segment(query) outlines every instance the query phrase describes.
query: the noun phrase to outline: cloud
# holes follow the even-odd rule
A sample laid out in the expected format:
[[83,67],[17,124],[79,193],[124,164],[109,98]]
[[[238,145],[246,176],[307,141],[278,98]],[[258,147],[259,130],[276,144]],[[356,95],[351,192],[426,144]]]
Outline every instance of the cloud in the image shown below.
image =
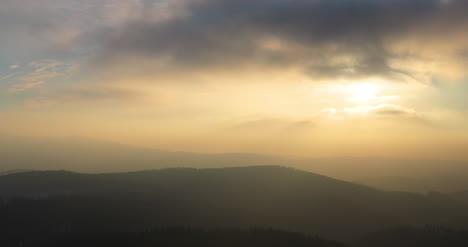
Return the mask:
[[413,109],[405,107],[399,105],[389,104],[382,104],[374,107],[370,110],[370,114],[378,117],[389,118],[396,118],[408,121],[428,127],[436,127],[438,128],[443,127],[433,119],[423,114],[417,112]]
[[315,0],[202,0],[185,3],[186,14],[158,22],[141,19],[133,19],[117,30],[100,37],[102,46],[91,65],[99,69],[117,65],[132,67],[126,58],[140,57],[143,63],[149,63],[154,74],[170,74],[176,71],[209,71],[215,69],[235,70],[249,65],[265,66],[278,69],[295,68],[317,80],[342,78],[351,79],[376,76],[398,81],[418,81],[429,82],[436,76],[460,77],[466,74],[461,68],[468,63],[460,54],[468,49],[468,33],[465,27],[468,22],[468,2],[461,0],[448,1],[430,0],[329,0],[325,1]]
[[414,115],[416,114],[414,110],[397,105],[387,104],[383,104],[385,105],[381,105],[371,108],[371,109],[374,114],[381,115],[395,116],[410,115]]
[[136,100],[144,98],[144,93],[134,90],[115,87],[109,87],[89,86],[86,87],[79,87],[67,88],[56,93],[56,98],[60,98],[62,102],[77,101],[89,101],[93,102],[105,100]]
[[122,103],[127,104],[130,102],[141,102],[145,100],[147,95],[143,92],[137,90],[125,88],[113,87],[109,86],[105,87],[97,85],[87,85],[85,86],[75,86],[63,87],[59,89],[51,90],[43,92],[38,95],[23,101],[21,106],[28,108],[43,108],[57,105],[80,104],[91,104],[108,102],[117,103]]
[[418,118],[422,118],[414,109],[408,108],[400,105],[392,104],[380,104],[376,105],[360,105],[352,107],[345,107],[341,109],[333,108],[324,108],[320,111],[327,116],[332,119],[343,119],[351,117],[367,117],[371,116],[384,117],[395,117]]
[[6,91],[10,93],[15,93],[25,91],[36,87],[45,83],[44,81],[38,81],[34,82],[28,82],[17,84],[11,87]]
[[15,73],[10,74],[1,78],[0,80],[5,81],[10,81],[15,83],[11,86],[6,91],[10,93],[15,93],[24,91],[32,89],[37,87],[37,86],[45,84],[49,81],[55,78],[66,76],[68,74],[69,66],[66,64],[53,60],[37,60],[29,63],[25,68],[20,70],[17,64],[15,68]]
[[378,104],[380,105],[366,106],[359,106],[346,108],[345,107],[344,112],[350,115],[362,116],[363,115],[370,115],[391,116],[406,116],[415,115],[416,113],[413,109],[407,108],[399,105],[389,104]]
[[45,97],[35,97],[33,98],[24,100],[22,104],[23,107],[33,109],[43,108],[44,107],[51,106],[57,103],[57,102],[52,99]]
[[348,79],[352,80],[370,77],[380,77],[395,81],[417,81],[429,83],[436,77],[458,79],[466,75],[468,40],[468,32],[465,27],[468,23],[468,2],[461,0],[230,0],[131,0],[127,1],[111,0],[96,1],[88,0],[5,0],[0,7],[0,27],[5,35],[0,38],[5,53],[12,57],[46,56],[51,55],[69,59],[88,59],[86,74],[101,73],[116,77],[128,76],[169,77],[179,74],[199,73],[206,74],[221,70],[236,74],[240,70],[247,68],[282,70],[293,69],[315,80]]

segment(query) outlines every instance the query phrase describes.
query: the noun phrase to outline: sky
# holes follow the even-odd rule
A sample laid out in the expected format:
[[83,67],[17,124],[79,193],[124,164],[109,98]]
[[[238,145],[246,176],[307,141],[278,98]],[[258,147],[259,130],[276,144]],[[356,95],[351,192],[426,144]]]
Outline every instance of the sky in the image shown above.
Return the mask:
[[348,156],[364,157],[369,156],[468,160],[468,14],[468,1],[462,0],[99,0],[2,0],[0,10],[0,133],[7,135],[34,136],[80,136],[166,150],[215,153],[246,152],[292,156],[335,157]]

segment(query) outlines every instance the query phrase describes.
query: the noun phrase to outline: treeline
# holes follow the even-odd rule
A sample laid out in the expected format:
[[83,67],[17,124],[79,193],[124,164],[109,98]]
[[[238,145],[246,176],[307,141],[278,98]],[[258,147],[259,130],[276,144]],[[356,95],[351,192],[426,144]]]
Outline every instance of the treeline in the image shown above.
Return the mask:
[[[266,225],[252,230],[248,227],[234,228],[200,227],[193,226],[179,227],[164,227],[171,224],[164,224],[164,215],[145,215],[152,212],[145,207],[155,206],[157,211],[157,205],[145,205],[141,202],[135,201],[74,196],[56,196],[45,199],[41,198],[35,199],[13,198],[0,200],[0,246],[5,247],[21,246],[26,247],[46,246],[50,247],[59,246],[85,246],[89,247],[100,246],[131,247],[146,246],[215,246],[240,247],[285,246],[336,247],[340,246],[359,247],[468,247],[468,232],[455,230],[439,226],[413,227],[400,227],[375,231],[343,244],[304,234],[270,229]],[[182,221],[188,215],[171,215],[165,217],[176,218]]]
[[118,247],[142,247],[147,246],[170,247],[285,247],[405,247],[468,247],[468,232],[455,230],[434,226],[427,226],[423,228],[403,227],[378,231],[368,235],[356,241],[345,244],[299,233],[264,228],[242,229],[231,228],[219,229],[207,229],[184,227],[151,228],[143,231],[127,232],[61,232],[26,235],[6,235],[0,232],[0,246],[5,247],[61,247],[65,246],[70,247],[103,247],[107,246]]

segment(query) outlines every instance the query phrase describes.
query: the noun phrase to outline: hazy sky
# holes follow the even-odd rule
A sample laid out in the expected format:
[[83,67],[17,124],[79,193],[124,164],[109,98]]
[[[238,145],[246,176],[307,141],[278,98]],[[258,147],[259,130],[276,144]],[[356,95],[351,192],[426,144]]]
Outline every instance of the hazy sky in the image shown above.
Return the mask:
[[331,156],[376,156],[455,159],[468,160],[468,1],[461,0],[95,0],[0,0],[0,133],[41,136],[82,136],[162,149],[201,152],[253,152],[286,155]]

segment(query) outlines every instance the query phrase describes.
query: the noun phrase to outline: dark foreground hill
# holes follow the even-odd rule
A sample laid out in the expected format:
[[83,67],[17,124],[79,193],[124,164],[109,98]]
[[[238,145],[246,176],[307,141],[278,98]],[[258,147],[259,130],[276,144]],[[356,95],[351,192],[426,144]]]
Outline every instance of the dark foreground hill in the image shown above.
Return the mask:
[[213,169],[170,169],[142,172],[92,175],[71,173],[61,171],[17,173],[0,177],[0,194],[3,198],[0,208],[0,231],[11,235],[28,233],[45,234],[52,232],[117,232],[140,231],[150,228],[172,226],[184,226],[210,228],[229,227],[249,228],[254,227],[265,227],[318,235],[325,238],[348,241],[383,228],[402,225],[422,226],[427,224],[438,225],[462,229],[468,227],[468,206],[465,202],[440,194],[423,195],[412,193],[386,192],[298,170],[272,166]]
[[242,230],[238,229],[226,229],[206,230],[187,228],[166,228],[164,229],[154,229],[143,232],[132,232],[81,234],[56,234],[49,236],[36,238],[33,240],[22,241],[14,238],[0,240],[0,243],[4,243],[6,247],[11,246],[20,245],[26,247],[36,247],[40,246],[55,247],[80,247],[84,246],[89,247],[104,247],[108,246],[117,247],[134,247],[145,246],[176,247],[251,247],[344,247],[344,245],[336,242],[326,240],[316,237],[307,236],[302,234],[275,230],[261,229]]
[[454,230],[437,226],[427,226],[422,228],[410,227],[400,227],[382,230],[369,234],[358,241],[353,245],[361,247],[417,247],[421,246],[428,247],[464,247],[468,246],[468,232],[464,231]]

